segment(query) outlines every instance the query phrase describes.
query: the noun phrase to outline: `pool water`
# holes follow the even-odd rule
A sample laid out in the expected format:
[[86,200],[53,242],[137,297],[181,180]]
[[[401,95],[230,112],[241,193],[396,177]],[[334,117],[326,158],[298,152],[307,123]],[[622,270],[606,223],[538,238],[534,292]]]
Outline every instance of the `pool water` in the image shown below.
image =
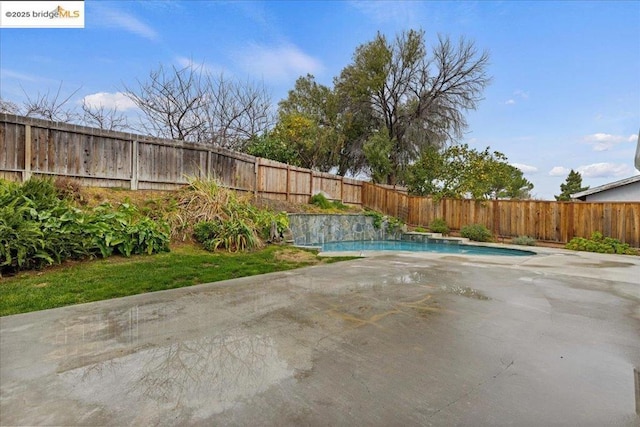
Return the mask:
[[482,246],[476,246],[454,243],[439,243],[431,242],[427,243],[407,241],[342,241],[338,242],[323,243],[322,247],[322,251],[336,251],[340,252],[345,251],[401,251],[424,252],[475,255],[527,256],[535,255],[534,252],[523,250],[503,248],[498,248]]

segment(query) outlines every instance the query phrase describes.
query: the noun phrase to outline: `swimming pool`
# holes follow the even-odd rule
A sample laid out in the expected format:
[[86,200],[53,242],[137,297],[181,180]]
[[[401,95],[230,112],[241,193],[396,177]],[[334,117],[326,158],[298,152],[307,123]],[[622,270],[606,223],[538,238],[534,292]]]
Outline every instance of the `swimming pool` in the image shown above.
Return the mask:
[[323,252],[366,251],[400,251],[423,252],[475,255],[525,256],[535,255],[535,252],[523,250],[503,248],[497,248],[485,246],[476,246],[454,243],[426,242],[428,243],[407,241],[343,241],[339,242],[324,243],[321,246]]

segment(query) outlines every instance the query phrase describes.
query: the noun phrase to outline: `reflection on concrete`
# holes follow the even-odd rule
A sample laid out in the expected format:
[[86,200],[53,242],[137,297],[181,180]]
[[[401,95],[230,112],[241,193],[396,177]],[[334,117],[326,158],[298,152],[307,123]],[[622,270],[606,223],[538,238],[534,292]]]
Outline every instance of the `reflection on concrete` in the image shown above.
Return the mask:
[[100,404],[116,411],[120,405],[134,405],[145,414],[146,420],[158,409],[170,410],[178,407],[189,410],[194,418],[204,418],[231,408],[238,401],[264,391],[270,386],[285,378],[292,377],[294,373],[278,355],[274,340],[268,336],[251,335],[240,329],[225,334],[176,343],[162,347],[152,348],[118,358],[85,366],[62,373],[61,378],[70,388],[74,397],[88,403]]
[[[557,425],[638,425],[638,374],[632,368],[640,366],[640,286],[640,259],[586,254],[552,255],[526,259],[454,259],[431,255],[390,255],[156,293],[15,316],[0,317],[0,425]],[[603,268],[567,265],[569,259],[586,264],[603,264]]]

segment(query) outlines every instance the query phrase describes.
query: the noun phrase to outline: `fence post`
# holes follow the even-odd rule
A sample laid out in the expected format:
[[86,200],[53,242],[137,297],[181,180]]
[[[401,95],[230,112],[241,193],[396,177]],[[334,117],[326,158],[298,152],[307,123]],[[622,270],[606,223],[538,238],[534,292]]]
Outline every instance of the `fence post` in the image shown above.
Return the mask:
[[139,172],[139,151],[138,149],[139,145],[138,140],[134,139],[131,144],[131,190],[138,190]]
[[497,199],[493,199],[493,207],[492,211],[493,217],[493,230],[495,236],[496,234],[496,237],[500,237],[501,233],[500,232],[500,215],[499,204]]
[[564,242],[566,243],[570,241],[574,236],[575,238],[574,223],[574,203],[576,202],[565,202],[563,203],[568,203],[569,208],[568,211],[568,225],[567,227],[568,229],[566,233],[566,237],[564,238]]
[[259,157],[255,157],[254,166],[254,197],[258,198],[257,197],[258,195],[258,190],[260,178],[260,159]]
[[31,163],[32,139],[32,132],[31,125],[26,124],[25,127],[25,136],[24,149],[25,147],[24,156],[24,170],[22,174],[22,181],[25,182],[29,180],[32,175]]
[[287,164],[286,173],[286,201],[289,201],[290,199],[290,165]]

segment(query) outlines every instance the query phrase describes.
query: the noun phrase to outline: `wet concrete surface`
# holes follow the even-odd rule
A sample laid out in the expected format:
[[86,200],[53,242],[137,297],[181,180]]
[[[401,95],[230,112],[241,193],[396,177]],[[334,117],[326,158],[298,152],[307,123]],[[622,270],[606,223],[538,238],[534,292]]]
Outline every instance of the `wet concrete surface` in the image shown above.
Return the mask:
[[640,258],[542,250],[532,257],[467,257],[432,254],[381,254],[358,260],[33,313],[0,318],[0,425],[350,425],[385,426],[403,425],[640,426],[635,409],[634,367],[640,367]]

